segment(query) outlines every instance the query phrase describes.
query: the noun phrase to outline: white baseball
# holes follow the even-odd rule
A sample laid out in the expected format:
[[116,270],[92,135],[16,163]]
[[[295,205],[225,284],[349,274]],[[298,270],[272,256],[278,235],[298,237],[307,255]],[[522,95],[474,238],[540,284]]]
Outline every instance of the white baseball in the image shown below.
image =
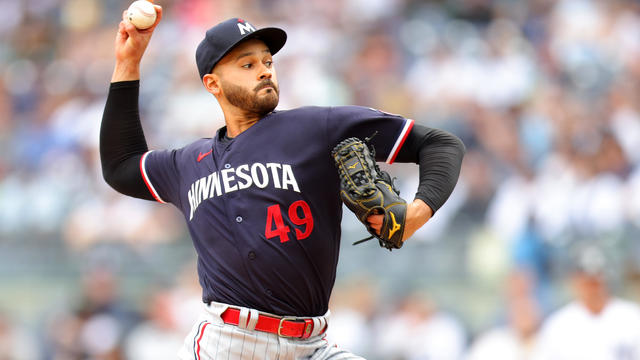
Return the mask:
[[146,29],[150,27],[155,23],[156,19],[156,11],[152,3],[146,0],[137,0],[132,3],[129,7],[127,11],[127,15],[128,19],[136,28],[141,30]]

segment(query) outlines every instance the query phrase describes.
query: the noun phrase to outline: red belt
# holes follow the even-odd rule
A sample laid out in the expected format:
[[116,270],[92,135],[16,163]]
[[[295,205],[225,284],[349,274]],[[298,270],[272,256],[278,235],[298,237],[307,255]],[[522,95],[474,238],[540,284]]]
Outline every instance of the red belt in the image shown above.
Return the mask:
[[[276,334],[282,337],[300,338],[303,339],[309,338],[314,328],[314,322],[312,319],[308,319],[292,317],[282,317],[280,318],[259,314],[257,324],[256,322],[255,330]],[[240,310],[233,308],[229,308],[220,315],[225,324],[239,325]],[[249,317],[246,321],[249,322]],[[325,328],[321,331],[324,332]]]

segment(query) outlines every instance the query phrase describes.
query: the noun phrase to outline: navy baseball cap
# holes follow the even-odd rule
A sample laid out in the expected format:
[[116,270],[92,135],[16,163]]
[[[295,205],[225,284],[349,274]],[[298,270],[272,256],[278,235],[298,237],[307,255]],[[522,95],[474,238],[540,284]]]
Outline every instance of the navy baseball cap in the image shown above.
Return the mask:
[[216,64],[239,43],[247,39],[256,38],[262,40],[268,47],[272,55],[276,53],[282,48],[286,41],[287,37],[286,32],[280,28],[270,27],[258,29],[247,21],[239,18],[231,18],[214,26],[207,31],[204,38],[197,47],[196,54],[196,62],[201,79],[207,74],[211,72]]

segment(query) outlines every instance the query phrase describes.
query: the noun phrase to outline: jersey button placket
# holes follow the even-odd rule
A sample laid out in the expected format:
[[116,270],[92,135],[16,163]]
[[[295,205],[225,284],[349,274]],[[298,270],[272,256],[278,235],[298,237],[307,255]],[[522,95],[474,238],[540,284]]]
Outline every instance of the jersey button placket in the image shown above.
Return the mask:
[[237,216],[235,220],[236,220],[237,223],[241,223],[243,220],[244,219],[240,216]]
[[250,260],[254,260],[256,257],[256,255],[254,251],[249,251],[248,256],[248,257]]

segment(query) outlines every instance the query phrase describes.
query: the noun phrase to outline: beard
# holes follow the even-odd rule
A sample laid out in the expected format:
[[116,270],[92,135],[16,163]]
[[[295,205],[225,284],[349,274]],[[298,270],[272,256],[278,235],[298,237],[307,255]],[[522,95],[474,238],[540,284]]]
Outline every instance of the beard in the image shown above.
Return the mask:
[[[261,81],[253,90],[248,90],[240,86],[221,80],[221,86],[224,94],[229,103],[247,112],[259,115],[261,117],[274,110],[279,101],[279,90],[276,84],[269,79]],[[266,94],[259,96],[258,92],[269,85],[273,87],[272,89],[265,89]]]

